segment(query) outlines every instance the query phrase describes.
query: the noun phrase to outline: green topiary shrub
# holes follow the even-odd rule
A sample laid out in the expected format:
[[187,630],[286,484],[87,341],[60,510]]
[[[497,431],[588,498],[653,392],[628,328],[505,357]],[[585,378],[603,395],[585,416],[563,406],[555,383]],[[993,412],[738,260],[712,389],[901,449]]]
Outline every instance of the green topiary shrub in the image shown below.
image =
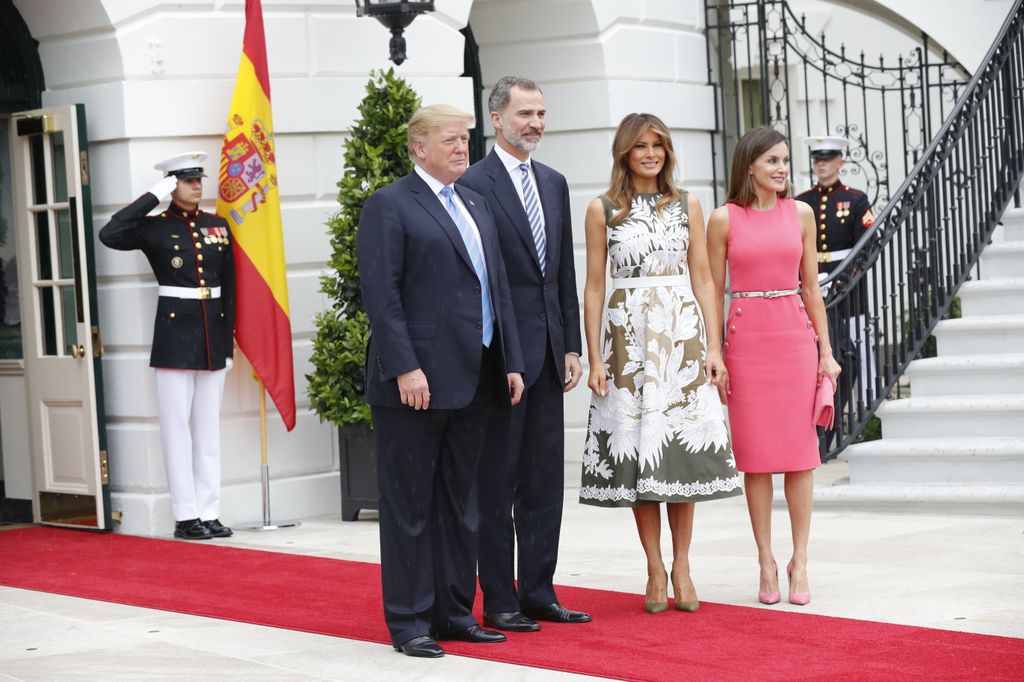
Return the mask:
[[344,147],[344,174],[338,185],[339,210],[327,223],[331,236],[332,254],[328,264],[332,271],[321,278],[321,290],[330,302],[330,308],[317,316],[311,361],[314,369],[308,376],[307,394],[320,419],[338,425],[371,426],[370,412],[363,395],[365,354],[370,334],[366,315],[363,309],[355,249],[356,234],[363,205],[374,192],[411,171],[412,163],[407,156],[406,137],[407,122],[420,105],[420,98],[408,84],[390,69],[386,72],[374,71],[366,87],[366,95],[359,107],[360,119],[356,122]]

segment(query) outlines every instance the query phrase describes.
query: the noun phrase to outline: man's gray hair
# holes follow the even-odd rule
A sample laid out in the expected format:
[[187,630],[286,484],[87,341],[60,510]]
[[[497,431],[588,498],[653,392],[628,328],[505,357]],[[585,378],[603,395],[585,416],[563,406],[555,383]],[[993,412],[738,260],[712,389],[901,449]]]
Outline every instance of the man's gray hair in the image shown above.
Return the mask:
[[524,90],[542,92],[539,86],[533,81],[526,78],[514,76],[504,76],[495,83],[488,100],[488,106],[489,112],[502,112],[508,106],[512,88],[517,87]]

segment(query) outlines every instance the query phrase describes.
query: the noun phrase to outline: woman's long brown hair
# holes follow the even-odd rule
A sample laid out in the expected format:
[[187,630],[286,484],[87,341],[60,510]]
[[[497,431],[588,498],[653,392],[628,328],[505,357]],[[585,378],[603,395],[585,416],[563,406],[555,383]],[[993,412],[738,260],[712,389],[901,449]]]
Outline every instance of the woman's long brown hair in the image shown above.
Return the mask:
[[610,219],[609,224],[615,224],[623,220],[628,216],[635,193],[632,181],[632,174],[629,167],[629,155],[639,139],[649,130],[653,132],[660,138],[666,152],[663,167],[657,178],[658,190],[661,195],[655,206],[655,211],[659,212],[672,203],[679,200],[682,194],[673,182],[676,160],[670,132],[664,122],[655,115],[646,113],[630,113],[620,122],[614,138],[612,150],[613,158],[610,186],[605,195],[617,211]]
[[[733,153],[729,185],[726,203],[730,203],[746,208],[756,201],[756,192],[749,170],[750,166],[763,154],[781,142],[789,144],[786,136],[774,129],[766,126],[761,126],[750,130],[741,137]],[[787,178],[786,189],[778,194],[779,198],[788,198],[791,194],[791,183]]]

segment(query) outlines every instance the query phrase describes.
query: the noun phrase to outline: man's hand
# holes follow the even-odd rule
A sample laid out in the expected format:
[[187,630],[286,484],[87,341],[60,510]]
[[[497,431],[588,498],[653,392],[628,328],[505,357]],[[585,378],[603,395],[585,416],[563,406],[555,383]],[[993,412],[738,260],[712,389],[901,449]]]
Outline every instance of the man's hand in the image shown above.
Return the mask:
[[511,405],[514,406],[520,402],[524,391],[524,383],[521,374],[517,373],[508,373],[507,378],[511,401]]
[[579,356],[574,353],[567,353],[565,356],[565,372],[563,390],[566,393],[572,390],[578,384],[582,377],[582,367]]
[[161,201],[172,193],[176,189],[178,181],[177,177],[173,175],[168,175],[152,186],[148,191],[154,195],[157,199]]
[[427,379],[421,368],[398,376],[397,380],[402,403],[416,410],[424,410],[429,407],[430,395]]

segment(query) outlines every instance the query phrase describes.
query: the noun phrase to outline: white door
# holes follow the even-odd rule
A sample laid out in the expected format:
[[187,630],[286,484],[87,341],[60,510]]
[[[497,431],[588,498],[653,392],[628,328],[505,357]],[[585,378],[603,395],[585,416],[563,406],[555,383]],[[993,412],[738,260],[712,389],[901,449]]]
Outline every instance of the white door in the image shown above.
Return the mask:
[[111,528],[105,436],[99,394],[101,345],[97,329],[91,222],[84,106],[74,105],[16,113],[11,120],[11,157],[23,342],[30,437],[35,488],[35,520],[46,524],[103,529]]

